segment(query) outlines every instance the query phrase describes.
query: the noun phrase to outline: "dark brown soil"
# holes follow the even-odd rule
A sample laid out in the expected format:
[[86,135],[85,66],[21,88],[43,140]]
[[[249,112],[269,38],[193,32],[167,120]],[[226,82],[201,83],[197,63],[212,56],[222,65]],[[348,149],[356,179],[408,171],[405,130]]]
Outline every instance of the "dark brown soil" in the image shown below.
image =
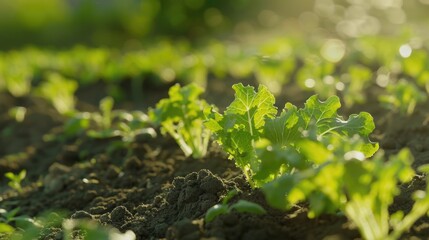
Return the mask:
[[[66,210],[70,218],[90,218],[115,227],[122,231],[133,230],[139,239],[327,239],[359,239],[359,233],[343,216],[325,215],[315,219],[308,219],[305,205],[296,206],[289,211],[284,212],[268,207],[261,192],[250,188],[241,173],[216,144],[212,144],[208,155],[200,160],[186,158],[172,139],[160,135],[155,139],[140,139],[132,145],[132,154],[119,150],[110,153],[106,150],[111,140],[95,140],[82,137],[65,141],[56,140],[46,141],[46,134],[59,133],[65,120],[48,103],[36,98],[28,97],[18,99],[5,94],[0,95],[0,206],[9,210],[20,206],[22,215],[37,216],[49,210]],[[373,100],[377,93],[375,89],[368,92],[368,104],[344,110],[344,114],[361,111],[368,111],[374,116],[377,128],[371,138],[380,142],[380,146],[389,155],[404,147],[410,147],[415,157],[414,168],[429,162],[429,105],[420,106],[412,116],[404,117],[380,108]],[[261,216],[234,212],[221,216],[210,223],[204,223],[204,214],[210,207],[219,202],[226,193],[235,187],[241,191],[232,201],[245,199],[260,203],[269,213]],[[403,194],[398,197],[392,209],[410,210],[412,203],[410,195],[415,190],[424,188],[424,179],[416,177],[410,185],[402,186]],[[19,194],[8,187],[4,174],[9,171],[16,172],[26,168],[28,175],[24,182],[24,194]],[[206,98],[224,108],[232,98],[232,90],[223,91],[219,86],[209,85]],[[403,239],[427,239],[429,235],[429,218],[422,218]],[[301,105],[309,95],[291,87],[285,90],[280,99]],[[7,116],[8,109],[14,106],[23,106],[28,108],[27,116],[22,123],[16,123]],[[89,93],[79,92],[81,106],[95,105],[94,101],[84,99]],[[167,92],[159,90],[147,105],[152,106]]]

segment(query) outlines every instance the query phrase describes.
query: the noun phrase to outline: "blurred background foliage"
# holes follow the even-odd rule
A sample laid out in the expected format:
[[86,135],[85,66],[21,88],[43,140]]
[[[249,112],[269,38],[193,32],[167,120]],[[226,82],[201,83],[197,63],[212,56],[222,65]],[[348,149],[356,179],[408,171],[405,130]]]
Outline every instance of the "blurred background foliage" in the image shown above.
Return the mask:
[[[347,106],[365,102],[366,98],[363,92],[375,84],[386,89],[387,95],[380,101],[389,106],[400,109],[399,102],[413,107],[417,104],[411,96],[429,94],[429,70],[428,65],[429,39],[428,24],[429,0],[304,0],[300,1],[266,0],[72,0],[0,0],[0,92],[5,90],[16,97],[32,94],[43,97],[52,102],[62,101],[57,110],[62,113],[74,108],[74,94],[86,86],[103,83],[106,87],[94,102],[98,102],[106,94],[118,101],[144,102],[144,90],[147,85],[156,88],[170,85],[177,82],[183,84],[194,82],[205,88],[209,80],[241,81],[245,79],[253,79],[266,86],[276,95],[281,94],[286,84],[296,83],[300,89],[317,93],[322,97],[342,95]],[[414,107],[400,110],[409,115]],[[61,107],[66,98],[67,107]]]
[[[265,1],[259,0],[255,1],[243,0],[230,1],[204,0],[123,0],[119,1],[111,0],[18,0],[14,1],[2,0],[0,4],[0,34],[1,48],[6,49],[29,44],[63,47],[78,43],[83,44],[117,46],[135,40],[152,40],[156,37],[179,37],[191,40],[199,40],[206,37],[221,36],[229,33],[238,27],[246,28],[246,24],[251,25],[274,25],[273,16],[261,16],[261,21],[252,18],[266,7]],[[286,13],[292,14],[304,6],[308,7],[309,3],[289,4]],[[283,1],[276,0],[272,4],[265,14],[275,14],[272,9]]]
[[[248,36],[264,30],[283,33],[298,30],[313,33],[319,36],[330,35],[331,37],[354,38],[364,35],[385,34],[393,34],[404,27],[404,23],[424,26],[428,22],[425,18],[429,9],[429,0],[312,0],[293,1],[273,0],[120,0],[0,0],[0,50],[4,50],[32,45],[47,47],[64,48],[79,44],[98,46],[120,47],[139,44],[164,38],[183,39],[195,42],[199,42],[208,38],[226,38]],[[428,34],[423,29],[421,34]]]

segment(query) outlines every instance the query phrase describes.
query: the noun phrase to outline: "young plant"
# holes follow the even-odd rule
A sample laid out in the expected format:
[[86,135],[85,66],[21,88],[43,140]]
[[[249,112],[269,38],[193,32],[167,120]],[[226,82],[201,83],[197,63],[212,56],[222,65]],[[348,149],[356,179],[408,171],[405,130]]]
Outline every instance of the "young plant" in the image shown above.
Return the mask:
[[150,109],[149,114],[154,123],[161,126],[161,130],[163,134],[167,133],[173,137],[186,156],[192,156],[194,158],[203,158],[206,154],[209,141],[211,134],[210,130],[204,126],[205,116],[205,110],[209,108],[209,106],[207,102],[199,98],[203,91],[204,90],[193,83],[182,88],[177,84],[169,89],[169,98],[160,100],[157,104],[155,109]]
[[78,112],[73,114],[73,117],[68,120],[64,127],[64,132],[66,137],[75,136],[81,133],[86,134],[89,138],[102,139],[120,137],[120,140],[113,142],[109,151],[112,151],[118,148],[125,148],[130,150],[130,146],[135,140],[138,135],[146,135],[152,138],[156,136],[156,132],[150,125],[149,118],[147,115],[140,111],[127,112],[122,110],[113,110],[114,100],[110,97],[106,97],[101,100],[99,106],[100,112],[95,112],[91,113],[87,112]]
[[27,216],[23,215],[18,215],[19,211],[20,213],[20,208],[16,208],[10,211],[6,211],[5,209],[0,209],[0,236],[1,238],[1,234],[10,234],[16,231],[18,226],[19,229],[20,228],[24,228],[29,226],[33,224],[34,222],[32,219]]
[[361,65],[353,65],[348,67],[347,72],[340,77],[342,82],[338,83],[337,90],[343,91],[343,96],[345,104],[348,108],[352,106],[356,103],[363,104],[366,100],[366,94],[365,96],[366,89],[371,85],[372,71],[368,68]]
[[[400,211],[389,216],[389,206],[393,203],[394,197],[400,193],[398,183],[405,183],[411,181],[415,172],[411,169],[412,155],[408,150],[403,150],[396,155],[391,157],[388,162],[384,162],[384,159],[379,155],[370,161],[365,161],[353,160],[345,163],[344,180],[344,194],[347,198],[347,201],[341,208],[347,217],[356,224],[362,236],[366,239],[382,240],[385,239],[396,239],[400,237],[404,230],[409,230],[402,227],[404,213]],[[427,201],[426,211],[418,213],[419,217],[426,213],[429,206]],[[393,230],[390,235],[389,231],[393,222]],[[406,216],[408,222],[411,215]],[[416,215],[415,212],[410,214]]]
[[108,226],[103,226],[98,223],[99,222],[81,219],[77,220],[78,219],[68,219],[63,221],[62,226],[64,233],[64,240],[71,240],[76,238],[73,232],[77,230],[78,231],[84,232],[84,239],[91,240],[104,239],[127,240],[136,240],[136,234],[132,231],[128,229],[125,233],[121,233],[118,229]]
[[[366,144],[357,134],[346,141],[343,136],[332,134],[324,137],[321,141],[314,139],[302,139],[297,144],[299,151],[289,147],[285,149],[279,147],[274,143],[266,139],[258,147],[257,151],[260,157],[265,174],[269,174],[278,176],[262,186],[263,191],[269,204],[275,208],[284,209],[288,209],[292,206],[306,199],[309,203],[309,217],[314,217],[324,213],[335,213],[339,208],[343,200],[341,193],[341,185],[344,159],[350,159],[357,158],[364,161],[366,158],[365,154],[357,149],[363,149]],[[283,171],[280,176],[278,173],[281,169],[294,167],[293,171]]]
[[[60,222],[65,215],[61,215],[52,213],[47,214],[47,213],[33,219],[24,217],[22,224],[21,221],[15,221],[17,227],[14,232],[10,235],[10,239],[14,240],[35,239],[40,239],[47,236],[42,236],[43,231],[53,227],[57,228],[60,226]],[[45,235],[48,231],[44,231]],[[14,208],[11,212],[16,210]],[[14,214],[16,215],[16,211]],[[19,216],[16,218],[20,218]]]
[[65,213],[61,212],[46,212],[30,221],[13,231],[8,239],[18,240],[37,239],[50,239],[47,235],[51,234],[53,229],[62,230],[62,239],[66,240],[75,239],[97,240],[101,239],[136,240],[136,234],[130,230],[123,233],[116,229],[110,226],[101,226],[98,222],[84,219],[66,219]]
[[414,111],[417,104],[423,102],[427,100],[427,95],[411,82],[404,80],[400,80],[398,83],[389,85],[386,87],[387,94],[379,96],[379,100],[382,104],[384,106],[389,109],[393,109],[403,115],[411,115]]
[[[341,105],[338,97],[330,97],[324,102],[319,101],[316,95],[309,98],[306,102],[304,108],[299,109],[290,103],[286,104],[281,114],[277,116],[277,109],[274,105],[275,99],[265,86],[260,85],[256,93],[251,85],[246,87],[241,84],[237,84],[232,87],[235,91],[235,99],[222,115],[214,110],[205,125],[214,132],[217,141],[242,170],[251,186],[259,187],[285,173],[311,167],[310,159],[300,158],[300,151],[306,140],[320,141],[327,136],[334,134],[342,137],[345,142],[356,134],[366,143],[354,150],[362,151],[368,158],[378,150],[378,144],[369,141],[368,136],[374,129],[373,117],[368,113],[353,114],[346,120],[337,115],[337,111]],[[287,151],[278,158],[273,158],[276,162],[262,160],[261,155],[270,153],[257,151],[257,147],[264,139],[270,141],[274,147]]]
[[426,187],[425,191],[421,190],[418,190],[413,193],[413,198],[415,202],[410,212],[405,216],[400,210],[392,216],[391,224],[393,228],[393,232],[389,235],[390,239],[399,239],[403,233],[409,230],[416,221],[420,218],[425,215],[429,216],[429,164],[426,164],[419,167],[418,170],[426,175]]
[[[95,138],[107,138],[111,137],[118,136],[118,131],[112,128],[113,117],[112,113],[114,102],[112,97],[109,96],[104,98],[100,101],[99,106],[100,112],[76,112],[72,114],[70,119],[66,123],[65,127],[65,131],[66,135],[75,135],[82,131],[87,132],[88,136]],[[94,127],[96,129],[90,129],[90,127]]]
[[26,95],[31,92],[31,84],[33,77],[33,72],[27,61],[22,57],[17,54],[8,57],[7,63],[8,63],[4,69],[0,69],[0,79],[6,86],[6,88],[13,96],[18,97]]
[[428,69],[429,65],[428,56],[425,50],[421,49],[413,49],[413,50],[410,56],[406,58],[401,58],[401,62],[403,66],[403,73],[410,77],[411,79],[415,79],[416,83],[420,86],[425,87],[427,92],[429,92],[429,81],[426,80],[429,78],[429,73]]
[[75,108],[75,101],[74,94],[77,89],[78,85],[76,81],[68,79],[57,73],[48,73],[47,76],[47,81],[42,83],[35,91],[37,95],[46,99],[51,102],[57,111],[61,114],[67,114],[73,112]]
[[[344,142],[334,135],[319,142],[306,142],[299,154],[301,158],[307,158],[318,164],[304,170],[284,174],[280,177],[266,184],[262,188],[268,203],[275,208],[287,209],[300,202],[309,201],[309,217],[313,218],[325,213],[336,213],[339,209],[351,221],[356,225],[364,239],[373,240],[387,239],[391,240],[398,239],[404,232],[408,230],[417,219],[428,213],[429,207],[429,198],[426,192],[420,191],[414,193],[415,203],[412,210],[406,215],[400,211],[390,215],[389,208],[392,204],[394,199],[400,192],[398,184],[410,182],[414,176],[414,172],[411,166],[412,156],[409,150],[402,150],[396,155],[391,156],[387,162],[382,153],[376,154],[374,158],[370,160],[365,159],[365,153],[353,149],[365,144],[360,138],[354,138],[348,142]],[[285,150],[271,149],[271,155],[265,155],[264,157],[286,156]],[[262,161],[269,160],[273,162],[280,160],[263,158]]]
[[8,212],[4,209],[0,209],[0,237],[2,237],[2,234],[9,234],[15,231],[15,228],[9,223],[10,221],[9,217],[7,216]]
[[233,190],[229,192],[228,192],[226,196],[223,198],[222,203],[214,205],[214,206],[209,209],[206,213],[205,218],[205,222],[208,223],[212,221],[217,217],[220,215],[227,214],[231,212],[233,210],[244,213],[258,214],[258,215],[267,213],[266,212],[264,208],[263,208],[258,204],[244,200],[239,200],[238,202],[228,206],[228,203],[231,198],[238,194],[238,190]]
[[23,191],[21,184],[22,180],[24,180],[26,176],[26,171],[24,168],[19,174],[15,174],[11,172],[6,173],[5,176],[7,178],[10,180],[8,184],[10,187],[14,189],[20,193],[24,192]]

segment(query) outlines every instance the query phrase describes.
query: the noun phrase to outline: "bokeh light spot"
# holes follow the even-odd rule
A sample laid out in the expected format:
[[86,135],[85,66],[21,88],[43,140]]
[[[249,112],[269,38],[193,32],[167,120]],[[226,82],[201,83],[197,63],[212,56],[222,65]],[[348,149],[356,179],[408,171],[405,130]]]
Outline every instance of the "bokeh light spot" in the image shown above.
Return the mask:
[[401,57],[406,58],[407,58],[411,55],[412,51],[412,49],[410,45],[408,44],[403,44],[405,45],[401,45],[399,49],[399,54],[400,52]]
[[172,82],[176,78],[176,74],[174,70],[170,68],[166,68],[162,70],[160,74],[161,78],[167,82]]
[[328,39],[324,44],[321,49],[321,53],[322,57],[329,61],[334,63],[338,62],[344,57],[346,48],[344,43],[341,41],[337,39]]
[[379,86],[384,88],[385,87],[389,84],[390,78],[390,73],[388,69],[382,67],[377,71],[377,75],[376,82]]
[[335,81],[334,77],[330,76],[332,75],[328,75],[323,78],[323,82],[328,85],[331,85],[335,83]]
[[309,78],[305,80],[304,85],[308,88],[314,88],[316,83],[314,79]]
[[335,86],[338,91],[343,91],[345,88],[345,86],[343,82],[337,82]]

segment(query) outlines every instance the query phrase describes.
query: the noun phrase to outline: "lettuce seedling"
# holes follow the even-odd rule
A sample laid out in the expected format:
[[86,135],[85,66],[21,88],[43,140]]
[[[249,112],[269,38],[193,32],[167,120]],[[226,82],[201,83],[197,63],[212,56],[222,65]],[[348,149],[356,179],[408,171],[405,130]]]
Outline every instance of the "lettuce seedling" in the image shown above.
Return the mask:
[[[411,181],[415,172],[411,169],[412,156],[409,150],[403,150],[396,155],[390,157],[388,162],[385,163],[383,158],[379,155],[370,161],[351,160],[344,164],[344,173],[343,177],[344,187],[344,193],[347,198],[347,202],[341,207],[346,216],[355,223],[364,238],[377,240],[388,239],[396,239],[389,236],[389,231],[391,218],[388,207],[393,203],[394,197],[400,193],[398,183],[405,183]],[[393,218],[397,227],[402,218],[403,212],[396,212]],[[394,233],[399,237],[403,233]]]
[[414,111],[417,104],[423,102],[427,100],[427,94],[421,90],[411,82],[403,79],[396,83],[388,85],[386,89],[387,94],[381,95],[379,99],[383,106],[389,109],[393,109],[403,115],[411,115]]
[[260,85],[257,94],[254,90],[254,88],[249,86],[245,87],[240,83],[232,86],[235,92],[235,100],[227,108],[223,115],[215,111],[210,115],[208,120],[205,125],[215,134],[217,141],[229,155],[229,159],[234,159],[237,166],[241,168],[250,184],[253,186],[252,175],[251,167],[257,165],[257,161],[254,148],[255,142],[261,137],[266,118],[273,118],[278,111],[274,105],[275,99],[265,86]]
[[140,111],[135,111],[129,112],[122,110],[113,110],[114,100],[109,96],[102,99],[99,104],[100,112],[76,112],[72,114],[70,119],[66,123],[64,127],[66,136],[75,136],[84,131],[89,137],[103,139],[121,136],[124,142],[132,142],[137,135],[142,134],[147,134],[155,138],[156,134],[155,131],[150,127],[149,118],[146,114]]
[[[214,110],[205,125],[214,132],[217,141],[242,170],[251,186],[258,187],[287,172],[308,168],[312,165],[301,153],[307,144],[318,145],[309,142],[310,140],[316,143],[323,140],[328,135],[338,135],[346,142],[356,135],[365,142],[357,150],[363,152],[366,157],[372,156],[378,149],[378,144],[370,141],[368,137],[375,127],[372,116],[365,112],[350,115],[346,121],[336,113],[341,105],[338,97],[334,96],[329,98],[324,102],[319,101],[315,94],[306,101],[304,108],[299,109],[290,103],[286,104],[281,114],[277,116],[277,109],[274,105],[275,99],[265,86],[260,85],[256,93],[253,87],[237,84],[232,87],[235,91],[235,99],[222,115]],[[262,150],[265,146],[267,150],[278,149],[283,151],[275,151],[276,156],[266,157],[272,153]]]
[[6,89],[14,96],[17,97],[24,96],[30,93],[32,86],[33,73],[33,69],[29,65],[26,59],[22,58],[19,54],[13,54],[7,58],[7,65],[5,64],[3,69],[0,69],[0,81],[6,85]]
[[205,111],[210,107],[207,102],[199,98],[203,91],[204,90],[193,83],[182,88],[177,84],[169,89],[169,98],[163,99],[158,102],[155,109],[150,109],[149,116],[155,124],[160,125],[163,134],[167,133],[173,137],[186,156],[192,156],[194,158],[203,158],[206,154],[209,141],[211,134],[210,130],[204,126],[205,116]]
[[24,168],[20,173],[16,174],[15,174],[11,172],[7,172],[4,176],[10,180],[8,184],[10,187],[14,189],[20,193],[24,192],[23,191],[21,184],[21,182],[25,179],[26,175],[26,171]]
[[393,214],[391,218],[390,223],[393,229],[393,231],[387,239],[399,239],[403,233],[409,230],[416,221],[420,218],[425,215],[429,215],[429,164],[426,164],[419,167],[418,170],[426,175],[426,187],[425,191],[421,190],[418,190],[413,193],[413,198],[415,202],[410,212],[405,216],[404,216],[403,212],[399,211],[397,213]]
[[111,142],[108,148],[108,152],[112,152],[118,149],[127,149],[130,156],[131,152],[131,146],[135,141],[138,136],[153,138],[156,137],[156,132],[152,127],[148,115],[140,111],[135,111],[129,112],[122,110],[113,110],[114,102],[112,97],[108,96],[101,100],[99,106],[100,112],[74,112],[64,126],[64,134],[62,137],[64,140],[70,137],[75,137],[84,134],[91,138],[98,139],[120,139]]
[[112,127],[113,119],[114,117],[112,113],[114,104],[113,97],[108,96],[100,100],[99,106],[100,112],[91,113],[90,118],[93,120],[97,127],[97,130],[88,130],[88,136],[95,138],[107,138],[116,136],[120,135],[118,131]]
[[35,91],[36,94],[41,97],[46,99],[51,102],[57,111],[61,114],[67,114],[73,112],[75,109],[75,99],[74,94],[78,87],[78,83],[74,80],[68,79],[57,73],[48,73],[47,76],[47,81],[42,83]]
[[[344,142],[337,136],[333,135],[320,142],[307,142],[300,147],[308,148],[300,151],[301,158],[308,158],[319,164],[307,169],[285,174],[264,185],[262,189],[269,204],[275,208],[288,209],[295,204],[304,201],[309,201],[309,217],[313,218],[323,213],[335,213],[339,210],[356,225],[364,239],[373,239],[377,240],[386,239],[392,240],[397,239],[412,226],[412,224],[422,216],[428,213],[429,207],[429,198],[426,192],[418,191],[414,193],[415,203],[411,211],[406,215],[400,211],[390,214],[389,209],[394,199],[400,192],[398,183],[409,183],[415,174],[411,166],[412,156],[409,150],[405,149],[385,160],[382,153],[376,154],[372,160],[365,160],[365,154],[359,151],[353,150],[365,144],[360,138],[354,138],[348,142]],[[283,151],[273,149],[271,156],[280,155]]]
[[[284,209],[289,209],[291,206],[307,199],[310,205],[308,217],[314,217],[324,213],[335,213],[339,208],[344,199],[342,192],[341,186],[344,169],[343,163],[345,159],[355,159],[366,160],[365,154],[357,149],[364,149],[366,144],[358,134],[344,141],[344,136],[331,134],[324,137],[321,141],[309,139],[302,139],[296,144],[299,150],[289,154],[290,148],[282,149],[269,142],[257,150],[267,154],[260,154],[262,165],[264,169],[269,169],[268,173],[279,177],[273,178],[261,187],[269,204],[275,208]],[[292,170],[278,173],[280,168],[267,168],[272,161],[285,168],[295,167]],[[282,156],[282,158],[276,157],[277,156]]]
[[401,60],[403,67],[403,73],[404,73],[412,79],[415,79],[416,83],[420,86],[425,87],[427,92],[429,92],[429,83],[427,80],[429,77],[429,65],[428,56],[425,50],[421,49],[413,49],[412,53],[411,54],[408,58],[405,58],[401,59]]
[[214,206],[209,209],[206,213],[205,218],[205,222],[208,223],[212,221],[217,217],[221,215],[229,213],[233,210],[244,213],[248,213],[260,215],[266,213],[265,209],[258,204],[248,201],[244,200],[240,200],[237,202],[233,204],[228,206],[228,203],[231,198],[238,194],[238,190],[233,190],[229,192],[228,192],[226,196],[223,198],[222,203],[214,205]]
[[365,89],[372,84],[371,80],[373,75],[371,70],[365,66],[359,65],[353,65],[348,67],[347,73],[342,75],[341,78],[342,82],[338,84],[338,89],[344,88],[343,91],[343,96],[346,107],[351,107],[356,103],[363,104],[366,100]]

